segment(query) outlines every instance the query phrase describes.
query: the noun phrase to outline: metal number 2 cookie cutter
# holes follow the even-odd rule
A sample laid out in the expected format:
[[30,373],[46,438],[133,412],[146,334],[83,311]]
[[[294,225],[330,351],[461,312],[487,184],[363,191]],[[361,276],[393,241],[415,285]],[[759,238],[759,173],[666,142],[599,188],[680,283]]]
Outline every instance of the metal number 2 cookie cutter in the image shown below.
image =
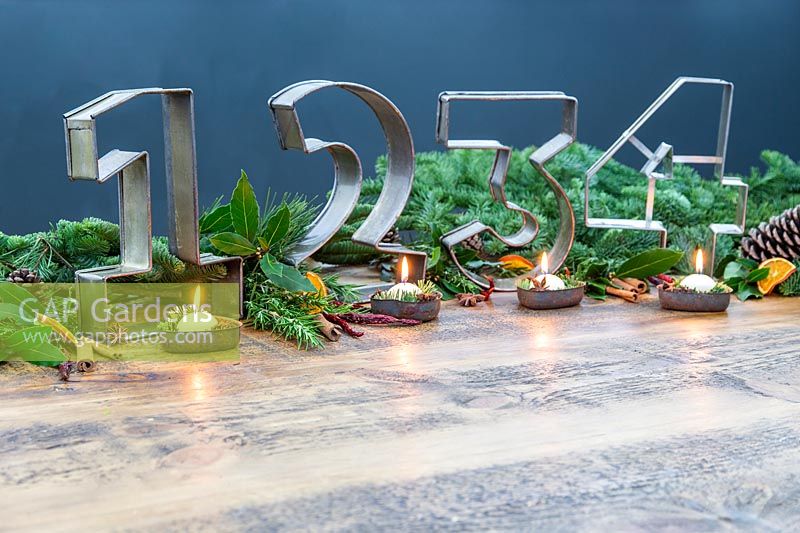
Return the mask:
[[[386,233],[391,230],[405,207],[411,192],[415,167],[413,141],[408,125],[398,108],[385,96],[369,87],[355,83],[320,80],[308,80],[291,85],[274,94],[268,102],[282,149],[296,149],[308,154],[327,149],[334,161],[334,186],[328,201],[305,236],[287,258],[293,264],[298,264],[318,250],[341,228],[355,207],[361,191],[362,167],[357,153],[349,146],[341,142],[322,140],[305,136],[296,110],[299,101],[313,93],[330,88],[338,88],[353,94],[369,106],[378,120],[386,138],[387,148],[387,170],[382,190],[373,210],[351,238],[354,242],[373,247],[382,253],[405,256],[409,261],[409,281],[424,280],[427,257],[425,253],[408,249],[396,244],[380,242]],[[364,293],[378,289],[382,284],[361,288]]]
[[195,265],[224,264],[228,274],[223,281],[239,284],[240,292],[239,301],[241,310],[242,296],[242,263],[239,257],[220,257],[200,252],[199,245],[197,176],[193,94],[191,89],[142,88],[109,92],[63,115],[64,120],[68,177],[72,180],[86,180],[103,183],[118,175],[120,236],[120,261],[118,265],[78,270],[75,275],[77,283],[100,282],[150,272],[152,268],[152,233],[149,158],[147,151],[124,151],[115,149],[98,158],[96,122],[98,116],[142,95],[159,94],[162,98],[162,105],[169,217],[169,239],[170,251],[182,260]]
[[[511,91],[505,92],[449,91],[440,93],[438,102],[436,140],[449,149],[479,149],[495,151],[495,159],[489,177],[489,186],[492,198],[509,209],[520,213],[523,223],[522,227],[514,234],[505,236],[478,220],[470,222],[445,234],[440,240],[461,272],[483,288],[488,287],[488,280],[461,264],[455,251],[459,244],[483,233],[488,233],[510,247],[519,248],[527,245],[535,239],[539,231],[539,224],[535,216],[529,211],[508,200],[505,191],[505,186],[512,148],[494,140],[450,140],[449,133],[450,102],[458,101],[563,101],[561,131],[531,154],[529,162],[545,179],[555,195],[559,210],[559,228],[552,247],[548,252],[552,272],[556,271],[564,262],[572,246],[574,238],[575,220],[572,206],[564,190],[557,181],[546,169],[544,165],[575,141],[577,129],[577,99],[557,91]],[[515,290],[516,279],[503,279],[496,282],[496,290],[509,291]]]
[[[745,224],[748,187],[740,178],[724,176],[724,169],[732,107],[733,83],[720,79],[689,77],[679,77],[658,97],[586,172],[584,204],[585,226],[593,228],[653,231],[660,233],[660,246],[665,247],[667,243],[667,230],[661,222],[653,219],[653,213],[657,180],[673,179],[673,163],[704,164],[714,164],[714,177],[720,180],[721,185],[738,188],[737,206],[734,224],[710,223],[711,237],[710,253],[705,255],[704,270],[707,274],[713,270],[717,239],[720,234],[743,234]],[[636,136],[637,132],[683,85],[700,84],[721,85],[723,90],[715,155],[675,155],[673,145],[663,142],[653,152]],[[589,204],[591,180],[614,156],[628,141],[648,159],[640,171],[649,179],[644,220],[630,219],[594,218],[590,216]]]

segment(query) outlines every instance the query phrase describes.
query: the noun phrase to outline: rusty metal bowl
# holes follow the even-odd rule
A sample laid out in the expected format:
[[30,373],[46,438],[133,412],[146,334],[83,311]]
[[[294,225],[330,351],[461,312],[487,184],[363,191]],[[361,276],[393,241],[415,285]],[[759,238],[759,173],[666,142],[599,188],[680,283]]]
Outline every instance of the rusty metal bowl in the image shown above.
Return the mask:
[[682,291],[666,290],[662,287],[659,287],[659,298],[660,304],[663,309],[692,312],[723,312],[728,308],[730,301],[731,293],[703,293]]
[[574,306],[579,304],[584,295],[585,289],[585,284],[577,287],[558,290],[528,290],[517,287],[517,294],[519,303],[526,308],[537,310],[544,310],[561,308]]
[[371,298],[371,309],[373,313],[388,315],[397,318],[418,320],[424,322],[430,321],[438,317],[441,306],[441,298],[430,300],[414,302],[407,302],[396,300],[385,300]]

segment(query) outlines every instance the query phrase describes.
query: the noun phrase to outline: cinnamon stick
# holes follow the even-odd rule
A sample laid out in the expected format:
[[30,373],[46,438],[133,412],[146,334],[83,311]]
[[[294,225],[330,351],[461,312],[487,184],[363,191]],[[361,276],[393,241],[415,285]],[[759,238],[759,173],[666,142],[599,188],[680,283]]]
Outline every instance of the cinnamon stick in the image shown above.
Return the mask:
[[606,286],[606,293],[615,296],[619,297],[635,304],[638,300],[639,294],[636,292],[621,289],[611,286]]
[[619,278],[615,277],[611,279],[613,285],[614,285],[619,289],[632,292],[637,292],[634,286]]
[[322,314],[314,315],[319,330],[329,341],[338,342],[343,333],[342,327],[327,320]]
[[80,372],[93,372],[97,370],[97,363],[92,360],[79,360],[77,363],[77,370]]
[[623,278],[622,281],[634,287],[634,290],[640,294],[646,293],[648,288],[646,283],[642,280],[634,278]]

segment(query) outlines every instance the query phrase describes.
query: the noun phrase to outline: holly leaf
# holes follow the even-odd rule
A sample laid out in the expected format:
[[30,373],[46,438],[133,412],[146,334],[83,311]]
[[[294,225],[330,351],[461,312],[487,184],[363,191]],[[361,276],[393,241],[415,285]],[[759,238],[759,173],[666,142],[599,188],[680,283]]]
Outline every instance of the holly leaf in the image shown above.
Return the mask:
[[280,262],[276,258],[270,254],[265,254],[259,263],[262,270],[269,280],[271,282],[277,286],[292,292],[314,292],[317,290],[308,278],[295,268]]
[[616,270],[616,276],[620,278],[629,277],[639,279],[643,279],[649,276],[654,276],[662,273],[668,270],[680,261],[683,256],[683,252],[669,249],[659,248],[655,248],[636,255],[623,262]]
[[758,266],[758,262],[754,260],[747,258],[740,258],[736,261],[739,263],[745,268],[748,270],[752,270],[757,268]]
[[576,269],[575,278],[584,281],[599,278],[604,278],[608,276],[609,266],[607,262],[594,259],[588,259],[581,262]]
[[224,253],[236,256],[248,256],[254,254],[256,250],[252,243],[239,234],[231,232],[223,232],[210,237],[210,242],[218,249]]
[[266,224],[263,234],[263,241],[265,241],[268,249],[285,237],[289,231],[291,218],[291,212],[287,205],[284,203],[271,215]]
[[217,233],[227,231],[231,228],[232,224],[230,205],[228,204],[219,206],[202,216],[199,223],[200,234]]
[[436,284],[438,290],[442,296],[442,301],[447,301],[451,300],[455,298],[455,294],[448,289],[440,282]]
[[596,300],[605,301],[607,297],[606,294],[606,286],[611,284],[610,280],[605,279],[601,278],[587,281],[586,291],[586,295]]
[[254,191],[244,170],[242,170],[241,175],[233,192],[230,204],[230,216],[234,231],[246,239],[251,242],[255,239],[258,229],[259,213],[259,206]]
[[768,277],[771,270],[767,267],[763,267],[765,268],[760,268],[753,270],[747,275],[746,280],[749,283],[755,283]]
[[723,278],[726,280],[732,280],[738,278],[745,278],[748,274],[747,269],[738,261],[732,261],[725,266],[723,273]]
[[725,270],[727,266],[736,260],[736,255],[732,254],[728,254],[722,259],[718,263],[714,271],[714,278],[725,278]]
[[731,278],[724,278],[724,283],[733,288],[739,285],[740,284],[745,282],[745,278],[741,277],[735,277]]
[[739,284],[736,294],[741,301],[745,301],[751,297],[758,298],[764,297],[761,293],[757,288],[747,284],[745,281]]

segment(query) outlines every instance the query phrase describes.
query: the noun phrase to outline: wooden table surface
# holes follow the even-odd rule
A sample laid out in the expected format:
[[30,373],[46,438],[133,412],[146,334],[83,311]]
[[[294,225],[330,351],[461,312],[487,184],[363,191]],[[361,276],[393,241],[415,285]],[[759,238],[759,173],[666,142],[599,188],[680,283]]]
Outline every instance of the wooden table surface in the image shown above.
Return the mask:
[[173,364],[109,363],[77,382],[59,384],[52,370],[23,373],[6,368],[0,376],[0,498],[4,511],[0,529],[74,530],[117,529],[392,530],[473,529],[578,530],[799,530],[800,519],[800,300],[776,297],[744,304],[734,300],[727,314],[695,315],[661,311],[654,296],[639,304],[583,302],[578,308],[540,313],[519,309],[513,295],[498,295],[492,304],[466,309],[448,301],[438,321],[411,329],[370,328],[362,339],[345,338],[322,351],[300,352],[263,334],[247,333],[241,363]]

